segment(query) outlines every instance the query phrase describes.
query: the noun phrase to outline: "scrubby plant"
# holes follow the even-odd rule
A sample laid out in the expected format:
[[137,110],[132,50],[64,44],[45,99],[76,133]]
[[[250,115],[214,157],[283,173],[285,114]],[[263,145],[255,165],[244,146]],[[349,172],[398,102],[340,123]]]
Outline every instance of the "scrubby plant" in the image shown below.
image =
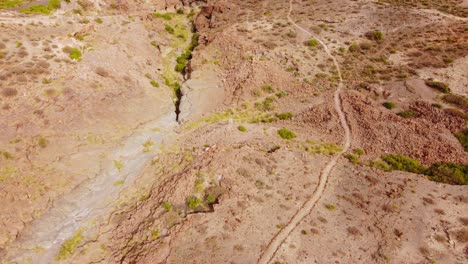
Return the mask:
[[160,86],[158,82],[154,80],[151,80],[150,83],[152,86],[158,88]]
[[365,153],[366,152],[362,149],[361,148],[357,148],[356,150],[355,148],[353,152],[358,155],[364,155]]
[[238,130],[242,132],[246,132],[247,130],[247,128],[241,125],[242,126],[238,126]]
[[119,186],[124,184],[124,180],[119,180],[115,182],[114,183],[113,185],[115,186]]
[[256,108],[261,111],[270,111],[274,109],[273,103],[276,100],[274,96],[270,96],[266,98],[265,97],[264,101],[260,102],[256,102],[255,105]]
[[165,29],[168,33],[173,34],[174,34],[175,30],[173,27],[168,24],[165,24]]
[[98,17],[98,19],[97,17],[94,21],[99,24],[102,24],[103,22],[103,20],[102,19]]
[[468,129],[465,129],[455,134],[456,137],[464,148],[465,151],[468,152]]
[[278,130],[278,134],[281,138],[286,139],[291,139],[296,137],[295,133],[285,128],[283,128]]
[[156,12],[152,14],[154,15],[153,16],[156,18],[161,18],[168,21],[172,19],[173,15],[174,14],[166,13],[162,13]]
[[349,153],[344,156],[344,157],[348,159],[351,163],[356,164],[358,163],[359,159],[359,157],[358,156],[354,154]]
[[188,199],[187,204],[190,209],[195,210],[198,208],[202,205],[202,200],[199,198],[195,196],[192,196]]
[[438,82],[429,80],[426,80],[425,83],[426,85],[439,91],[443,93],[448,93],[450,92],[450,88],[449,88],[448,84],[442,82]]
[[389,154],[391,155],[386,155],[382,156],[382,160],[386,162],[390,167],[392,170],[396,170],[405,171],[416,173],[420,173],[424,172],[424,168],[420,163],[420,162],[416,160],[406,156],[397,154]]
[[34,13],[43,14],[50,14],[57,9],[59,9],[61,6],[61,1],[59,0],[48,0],[50,1],[46,4],[48,5],[39,4],[41,5],[34,5],[27,8],[21,9],[20,12],[23,13],[30,14]]
[[46,148],[48,144],[48,140],[44,137],[40,136],[38,140],[38,145],[42,148]]
[[162,204],[161,204],[165,211],[168,212],[172,211],[172,206],[169,202],[165,201],[163,201]]
[[438,182],[451,184],[458,185],[468,185],[468,164],[463,164],[465,165],[460,164],[450,163],[435,163],[428,168],[425,172],[426,176],[427,174],[431,180]]
[[275,114],[276,117],[281,120],[288,120],[292,118],[293,116],[294,115],[290,112],[286,112],[282,113],[279,113]]
[[442,97],[442,98],[444,101],[448,103],[456,106],[463,109],[468,109],[468,98],[465,97],[461,95],[451,94],[447,94]]
[[269,85],[264,85],[262,88],[263,91],[269,93],[274,93],[275,91],[272,85],[268,84]]
[[120,172],[124,165],[123,163],[117,160],[114,160],[114,167]]
[[333,211],[337,209],[337,207],[335,205],[331,204],[326,204],[325,206],[328,210]]
[[417,116],[417,113],[415,111],[411,110],[405,110],[407,111],[403,111],[396,114],[399,116],[405,118],[412,118]]
[[73,255],[76,249],[81,243],[83,239],[82,231],[80,228],[72,237],[64,241],[64,242],[61,246],[58,253],[55,258],[56,261],[60,261],[65,259]]
[[388,102],[384,102],[382,105],[386,108],[388,109],[392,109],[396,107],[396,106],[393,102],[387,101]]
[[318,40],[314,39],[310,39],[312,40],[307,41],[307,45],[310,47],[316,47],[318,44],[319,46],[319,44]]

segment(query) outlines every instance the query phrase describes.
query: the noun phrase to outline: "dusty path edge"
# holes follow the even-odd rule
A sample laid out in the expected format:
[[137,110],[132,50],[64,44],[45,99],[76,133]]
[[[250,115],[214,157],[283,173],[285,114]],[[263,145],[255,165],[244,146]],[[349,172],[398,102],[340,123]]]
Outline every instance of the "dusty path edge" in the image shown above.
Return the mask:
[[339,154],[334,156],[324,168],[321,173],[319,179],[319,183],[312,196],[308,201],[306,201],[285,226],[274,236],[267,246],[267,247],[261,254],[257,262],[261,264],[269,263],[273,258],[280,247],[290,234],[301,221],[304,217],[308,215],[322,195],[328,180],[328,177],[340,157],[349,149],[351,142],[351,133],[341,104],[340,93],[343,86],[343,80],[339,64],[335,57],[331,53],[327,45],[318,37],[295,23],[291,17],[291,15],[293,8],[293,0],[289,0],[289,9],[287,17],[289,21],[297,28],[306,34],[306,35],[314,37],[324,49],[328,56],[332,59],[339,76],[339,82],[338,87],[334,94],[335,109],[338,113],[341,125],[345,131],[344,138],[344,145],[343,149]]

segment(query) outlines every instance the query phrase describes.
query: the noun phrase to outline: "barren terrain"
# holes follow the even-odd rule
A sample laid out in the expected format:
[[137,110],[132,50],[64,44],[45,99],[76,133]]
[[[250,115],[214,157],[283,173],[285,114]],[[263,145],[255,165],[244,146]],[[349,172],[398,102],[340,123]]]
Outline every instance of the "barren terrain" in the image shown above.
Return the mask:
[[464,0],[421,1],[371,0],[241,0],[167,0],[163,1],[97,0],[0,0],[0,229],[0,263],[466,263],[468,259],[468,97],[468,2]]

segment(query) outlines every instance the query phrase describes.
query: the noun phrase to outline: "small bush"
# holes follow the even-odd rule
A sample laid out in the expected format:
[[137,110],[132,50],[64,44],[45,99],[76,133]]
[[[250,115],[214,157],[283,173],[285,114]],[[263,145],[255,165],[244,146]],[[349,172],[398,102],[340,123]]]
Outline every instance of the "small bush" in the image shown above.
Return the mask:
[[325,206],[328,210],[333,211],[337,209],[335,205],[331,204],[326,204]]
[[412,118],[417,116],[417,113],[412,110],[405,110],[407,111],[403,111],[396,114],[399,116],[405,118]]
[[61,1],[59,0],[48,0],[50,1],[46,4],[48,5],[34,5],[27,8],[21,9],[20,12],[23,13],[30,14],[34,13],[43,14],[49,14],[58,9],[61,7]]
[[71,59],[78,61],[81,61],[82,54],[80,50],[77,48],[73,48],[71,47],[67,46],[63,48],[63,52],[67,53]]
[[70,238],[64,241],[64,242],[60,248],[58,253],[55,258],[56,262],[57,261],[63,260],[73,255],[76,249],[81,243],[83,239],[82,230],[80,229]]
[[443,93],[448,93],[450,92],[450,88],[449,88],[448,84],[441,82],[439,82],[427,80],[426,82],[425,80],[425,84],[430,87],[435,89]]
[[272,85],[266,85],[262,87],[262,90],[265,92],[270,93],[274,93],[275,91]]
[[124,184],[124,180],[119,180],[115,182],[114,183],[113,185],[115,186],[119,186]]
[[316,47],[319,43],[316,39],[312,39],[308,41],[307,40],[307,45],[310,47]]
[[351,163],[356,164],[358,164],[358,159],[359,159],[357,155],[349,153],[350,154],[346,154],[344,157],[348,159]]
[[448,103],[456,106],[463,109],[468,109],[468,98],[465,97],[460,95],[452,94],[447,94],[442,97],[442,98],[444,101]]
[[368,39],[378,41],[382,41],[384,38],[384,33],[378,30],[374,30],[376,31],[370,31],[365,34],[365,35]]
[[150,83],[152,86],[158,88],[160,86],[158,82],[154,80],[151,80]]
[[39,137],[38,141],[38,145],[42,148],[46,148],[48,144],[48,140],[45,138],[41,136],[42,137]]
[[293,116],[294,115],[290,112],[286,112],[282,113],[279,113],[275,115],[278,119],[283,120],[288,120],[292,118]]
[[393,170],[405,171],[415,173],[421,173],[425,171],[424,167],[416,160],[403,155],[393,154],[389,154],[391,155],[386,155],[382,156],[382,160],[386,162],[390,167]]
[[452,163],[436,163],[429,167],[425,173],[432,180],[438,182],[451,184],[458,185],[464,185],[468,184],[468,165],[466,164],[464,165]]
[[238,130],[242,132],[246,132],[247,130],[247,128],[243,126],[238,126]]
[[468,129],[465,129],[455,134],[456,137],[464,148],[464,150],[468,152]]
[[202,205],[202,200],[200,198],[193,196],[191,196],[188,200],[187,204],[190,209],[195,210]]
[[365,153],[366,152],[362,149],[360,148],[358,148],[353,151],[353,152],[358,155],[361,156],[359,155],[364,155]]
[[165,201],[163,202],[162,203],[162,207],[166,210],[164,211],[168,212],[172,211],[172,206],[169,202]]
[[173,27],[167,24],[165,24],[165,29],[168,33],[173,34],[174,34],[175,31]]
[[167,13],[160,13],[157,12],[153,13],[153,16],[156,18],[161,18],[168,21],[172,19],[173,14]]
[[349,52],[358,52],[360,50],[359,46],[355,43],[354,43],[350,45],[348,49]]
[[279,129],[278,132],[279,136],[284,139],[288,139],[288,140],[296,137],[295,133],[285,128],[281,128],[283,129]]
[[97,17],[94,21],[99,24],[102,24],[103,22],[103,20],[102,19],[98,17],[98,19]]
[[384,102],[383,105],[384,107],[388,109],[392,109],[396,107],[396,106],[393,102],[387,101],[388,102]]

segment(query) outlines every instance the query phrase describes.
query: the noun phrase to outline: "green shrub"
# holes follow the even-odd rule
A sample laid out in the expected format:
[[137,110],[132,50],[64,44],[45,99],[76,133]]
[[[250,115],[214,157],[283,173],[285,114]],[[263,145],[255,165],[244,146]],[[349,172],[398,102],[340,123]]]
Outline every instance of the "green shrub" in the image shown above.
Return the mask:
[[210,194],[208,194],[206,198],[206,202],[209,204],[211,204],[215,203],[216,199],[217,199],[214,195]]
[[468,109],[468,98],[465,97],[460,95],[452,94],[447,94],[442,97],[442,98],[444,101],[448,103],[456,106],[463,109]]
[[103,22],[104,21],[100,18],[96,18],[94,21],[99,24],[102,24]]
[[258,110],[263,111],[269,111],[274,109],[273,102],[275,102],[275,98],[274,96],[270,96],[265,99],[263,100],[265,101],[255,103],[255,106]]
[[377,39],[375,40],[380,41],[384,39],[384,35],[383,32],[382,32],[378,30],[377,29],[374,33],[374,39]]
[[380,160],[375,160],[371,162],[370,162],[369,166],[375,168],[385,171],[390,171],[392,170],[391,166],[384,161]]
[[326,204],[325,206],[328,210],[333,211],[337,209],[337,207],[335,205],[331,204]]
[[167,13],[161,13],[155,12],[154,14],[153,12],[153,17],[157,18],[161,18],[165,20],[169,20],[168,21],[172,19],[173,14]]
[[46,4],[48,5],[34,5],[27,8],[21,9],[20,12],[23,13],[30,14],[34,13],[43,14],[49,14],[58,9],[61,7],[61,1],[59,0],[48,0],[50,1]]
[[188,200],[187,204],[190,209],[195,210],[202,205],[202,200],[200,198],[193,196],[191,196]]
[[153,80],[151,80],[150,83],[152,86],[158,88],[159,87],[159,83],[157,81]]
[[115,182],[114,183],[113,185],[115,186],[119,186],[124,184],[124,180],[119,180]]
[[359,155],[364,155],[365,153],[366,152],[362,149],[360,148],[358,148],[353,151],[353,152],[358,155],[361,156]]
[[42,148],[46,148],[48,144],[48,140],[45,138],[41,136],[42,137],[39,137],[38,141],[38,145]]
[[450,92],[450,88],[449,88],[448,84],[441,82],[439,82],[427,80],[426,79],[425,84],[428,86],[435,89],[441,91],[439,92],[448,93]]
[[425,173],[432,180],[438,182],[456,185],[464,185],[468,184],[468,164],[463,165],[459,164],[449,163],[436,163],[429,167]]
[[281,128],[283,129],[279,129],[278,132],[279,136],[284,139],[291,139],[296,137],[295,133],[285,128]]
[[348,49],[349,52],[356,52],[360,50],[359,44],[358,46],[356,43],[354,43],[350,45]]
[[314,154],[331,155],[334,155],[342,151],[344,149],[340,146],[336,145],[337,144],[323,143],[325,144],[321,144],[309,146],[306,147],[306,151],[307,151]]
[[292,118],[293,116],[294,115],[290,112],[286,112],[282,113],[279,113],[275,115],[278,119],[283,120],[288,120]]
[[56,261],[60,261],[65,259],[73,255],[76,249],[81,243],[83,239],[82,231],[80,228],[72,237],[64,241],[64,242],[61,246],[58,253],[55,258]]
[[272,85],[266,85],[262,87],[262,90],[265,92],[270,93],[274,93],[275,91]]
[[316,39],[312,39],[308,41],[307,44],[309,47],[316,47],[319,43]]
[[167,24],[165,24],[165,29],[168,33],[173,34],[174,34],[175,31],[173,27]]
[[349,153],[350,154],[346,154],[344,157],[348,159],[351,163],[356,164],[358,163],[358,159],[359,159],[357,155]]
[[425,168],[416,160],[403,155],[395,154],[389,154],[391,155],[386,155],[382,156],[382,160],[388,164],[392,170],[406,171],[409,172],[416,173],[420,173],[424,172]]
[[241,125],[242,126],[238,126],[238,130],[242,132],[246,132],[247,130],[247,128]]
[[392,109],[396,107],[396,106],[393,102],[387,101],[388,102],[384,102],[383,105],[384,107],[388,109]]
[[176,13],[181,15],[185,13],[183,9],[181,9],[181,8],[177,10]]
[[405,118],[412,118],[417,116],[417,113],[412,110],[405,110],[407,111],[403,111],[396,114],[399,116]]
[[455,134],[456,137],[464,148],[464,150],[468,152],[468,129],[465,129]]
[[0,1],[0,10],[2,9],[13,8],[22,4],[23,4],[23,0],[4,0]]
[[163,202],[162,203],[162,207],[166,210],[164,211],[168,212],[172,211],[172,206],[169,202],[165,201]]

